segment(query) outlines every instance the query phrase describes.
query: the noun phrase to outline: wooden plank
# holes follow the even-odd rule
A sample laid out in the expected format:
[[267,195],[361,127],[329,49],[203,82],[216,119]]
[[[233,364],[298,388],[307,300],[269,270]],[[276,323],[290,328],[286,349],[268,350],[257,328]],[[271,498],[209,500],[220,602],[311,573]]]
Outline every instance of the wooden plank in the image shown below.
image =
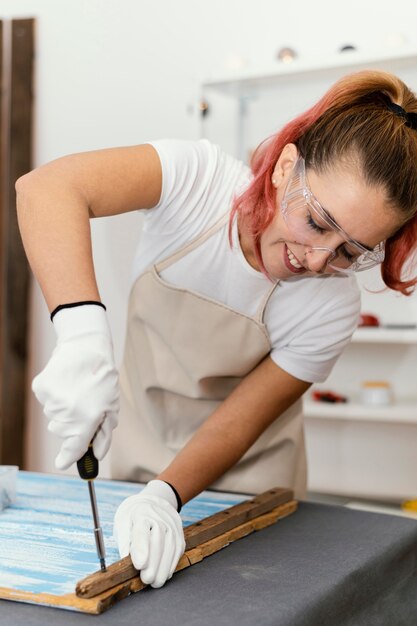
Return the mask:
[[[35,594],[28,592],[0,588],[1,597],[20,601],[41,603],[58,608],[66,608],[92,614],[100,614],[117,602],[131,594],[141,590],[145,587],[136,572],[135,576],[129,580],[121,583],[91,598],[81,598],[75,594],[67,594],[60,596],[45,593]],[[201,545],[187,551],[180,560],[176,572],[191,566],[225,547],[231,543],[251,533],[267,527],[296,511],[298,502],[291,500],[256,518],[250,520],[208,541]]]
[[[18,475],[16,504],[5,509],[0,515],[0,599],[4,589],[8,589],[7,598],[14,598],[26,591],[25,597],[32,598],[34,603],[42,603],[47,594],[58,597],[74,593],[76,583],[99,568],[93,532],[90,500],[86,483],[78,478],[62,475],[50,475],[20,471]],[[137,494],[144,486],[140,484],[98,479],[96,483],[96,492],[106,549],[106,563],[110,565],[121,559],[113,536],[113,518],[118,507],[127,497]],[[243,495],[218,492],[203,492],[184,506],[181,515],[184,528],[211,515],[248,499]]]
[[2,349],[0,422],[2,433],[0,440],[0,463],[23,466],[23,439],[26,391],[26,346],[28,307],[29,268],[22,244],[17,222],[16,210],[15,181],[31,169],[32,145],[32,93],[34,42],[34,19],[19,19],[11,22],[11,50],[9,123],[7,176],[5,185],[6,204],[3,219],[4,234],[2,239],[4,266],[2,274],[3,280],[3,299],[1,313]]
[[[188,527],[184,531],[186,542],[186,555],[197,546],[211,541],[219,536],[223,536],[237,527],[247,524],[252,520],[293,499],[293,493],[290,489],[275,488],[263,493],[250,500],[238,504],[215,514]],[[139,574],[133,566],[130,555],[109,566],[106,572],[99,571],[79,581],[76,587],[76,595],[85,598],[91,598]]]
[[[93,613],[99,613],[118,600],[141,587],[141,581],[136,572],[134,577],[90,599],[77,597],[75,593],[76,583],[98,568],[98,563],[93,535],[90,502],[85,483],[76,477],[41,474],[21,471],[18,475],[17,503],[4,510],[0,516],[0,598],[5,599],[52,606],[62,609]],[[116,543],[112,535],[114,514],[118,507],[127,497],[138,493],[144,486],[139,484],[98,479],[95,484],[107,554],[106,560],[109,566],[120,560]],[[217,492],[203,492],[184,506],[181,515],[185,529],[195,523],[206,519],[219,512],[248,500],[247,496]],[[220,536],[188,550],[178,567],[187,567],[226,545],[231,541],[268,523],[273,523],[272,517],[249,520],[245,529],[232,529]],[[280,505],[279,516],[294,510],[296,503]]]
[[186,548],[188,550],[225,532],[268,511],[277,506],[293,499],[293,493],[290,489],[274,488],[258,495],[252,499],[229,508],[192,525],[185,530]]

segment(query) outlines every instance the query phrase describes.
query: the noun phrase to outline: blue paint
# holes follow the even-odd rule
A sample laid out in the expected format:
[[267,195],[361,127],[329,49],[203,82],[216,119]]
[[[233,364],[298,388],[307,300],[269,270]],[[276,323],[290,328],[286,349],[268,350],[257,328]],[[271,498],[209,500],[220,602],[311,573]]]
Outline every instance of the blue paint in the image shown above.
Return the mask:
[[[87,484],[78,478],[64,476],[46,475],[29,472],[18,472],[17,499],[15,504],[0,512],[0,587],[36,593],[47,593],[58,595],[74,592],[76,582],[99,568],[93,533],[93,525]],[[96,480],[95,484],[101,522],[106,548],[106,563],[110,564],[120,559],[112,534],[114,514],[119,504],[127,497],[141,491],[142,485],[118,481]],[[244,500],[244,496],[205,492],[184,506],[181,515],[184,527]]]

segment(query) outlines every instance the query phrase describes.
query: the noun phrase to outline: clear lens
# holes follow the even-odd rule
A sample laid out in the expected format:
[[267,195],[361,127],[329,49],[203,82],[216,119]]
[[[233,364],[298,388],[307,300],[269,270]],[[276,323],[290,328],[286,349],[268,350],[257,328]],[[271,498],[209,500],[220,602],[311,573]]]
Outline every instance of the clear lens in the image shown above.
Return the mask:
[[372,251],[368,251],[360,256],[352,265],[352,270],[356,272],[359,271],[363,271],[381,263],[384,259],[385,255],[385,247],[384,242],[380,242]]
[[[362,271],[382,262],[384,258],[384,244],[380,243],[375,249],[370,251],[351,239],[332,219],[321,206],[309,189],[306,183],[304,160],[299,156],[287,186],[281,206],[283,216],[288,227],[298,245],[311,248],[307,253],[311,254],[314,250],[321,251],[330,249],[325,246],[325,235],[331,230],[335,231],[345,239],[345,243],[338,247],[326,263],[334,270]],[[294,251],[295,255],[301,260],[306,254],[305,249],[301,257]],[[302,254],[299,249],[298,254]]]

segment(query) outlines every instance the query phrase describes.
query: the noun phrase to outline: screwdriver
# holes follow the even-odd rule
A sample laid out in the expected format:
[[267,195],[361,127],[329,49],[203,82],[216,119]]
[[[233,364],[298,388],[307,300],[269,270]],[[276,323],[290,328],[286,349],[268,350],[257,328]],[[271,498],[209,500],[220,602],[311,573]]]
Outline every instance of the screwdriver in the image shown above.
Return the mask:
[[94,524],[94,534],[97,552],[100,563],[101,571],[106,572],[105,555],[105,549],[102,531],[99,520],[98,509],[93,480],[97,477],[99,469],[99,463],[93,452],[93,441],[91,441],[86,452],[77,463],[78,472],[81,478],[88,481],[88,486],[91,506]]

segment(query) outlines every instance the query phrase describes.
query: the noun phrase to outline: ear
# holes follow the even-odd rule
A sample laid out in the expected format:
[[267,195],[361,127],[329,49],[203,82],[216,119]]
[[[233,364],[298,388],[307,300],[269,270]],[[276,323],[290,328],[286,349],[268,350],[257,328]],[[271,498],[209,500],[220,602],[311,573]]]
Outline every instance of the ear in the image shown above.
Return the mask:
[[293,168],[298,156],[298,150],[295,144],[291,143],[285,145],[275,165],[272,176],[272,182],[273,186],[277,188],[281,185],[283,180],[287,180],[290,173]]

